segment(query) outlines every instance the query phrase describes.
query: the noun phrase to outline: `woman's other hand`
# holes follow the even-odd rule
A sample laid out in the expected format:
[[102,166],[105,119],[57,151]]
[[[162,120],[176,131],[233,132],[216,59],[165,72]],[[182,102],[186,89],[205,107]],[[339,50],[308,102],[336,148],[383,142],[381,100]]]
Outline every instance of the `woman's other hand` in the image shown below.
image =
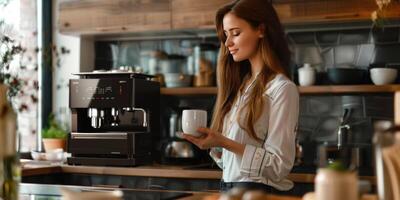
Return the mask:
[[184,139],[185,139],[191,142],[197,146],[201,149],[205,150],[213,147],[221,147],[223,142],[226,138],[220,133],[214,131],[208,128],[198,128],[197,131],[201,133],[202,133],[202,135],[198,137],[193,136],[189,134],[183,134]]

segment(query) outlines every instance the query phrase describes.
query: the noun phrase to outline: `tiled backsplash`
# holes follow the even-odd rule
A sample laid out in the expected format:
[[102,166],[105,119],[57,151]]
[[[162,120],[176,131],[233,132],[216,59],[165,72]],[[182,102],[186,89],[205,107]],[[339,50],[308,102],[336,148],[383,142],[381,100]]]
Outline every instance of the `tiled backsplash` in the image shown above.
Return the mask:
[[296,65],[300,66],[304,63],[310,63],[315,66],[316,66],[319,71],[326,71],[326,68],[337,67],[343,64],[350,64],[356,67],[366,69],[368,68],[370,64],[400,63],[400,58],[397,54],[400,50],[400,35],[398,26],[393,28],[373,29],[362,29],[335,31],[306,32],[300,33],[288,33],[288,39],[291,45],[293,54],[293,60]]
[[[368,28],[351,30],[325,31],[291,32],[286,35],[288,39],[292,53],[293,66],[294,70],[305,63],[309,63],[321,72],[326,71],[327,68],[339,67],[344,64],[353,66],[359,68],[366,69],[372,64],[377,64],[383,66],[388,63],[400,64],[400,56],[397,55],[400,50],[400,27],[388,27],[380,29],[372,29]],[[146,69],[141,60],[141,52],[152,50],[162,50],[169,54],[178,54],[188,56],[193,53],[193,47],[197,44],[204,42],[219,44],[216,37],[206,37],[202,38],[182,39],[143,40],[121,41],[98,41],[95,45],[96,52],[95,63],[95,67],[100,68],[108,69],[126,65],[133,66],[140,66]]]
[[[367,69],[372,65],[384,66],[388,63],[400,63],[400,27],[379,29],[364,29],[329,31],[296,32],[288,33],[288,38],[292,52],[292,73],[305,63],[310,63],[320,72],[325,72],[328,68],[339,67],[344,64],[363,69]],[[352,109],[349,123],[355,143],[371,145],[373,130],[372,125],[375,120],[393,120],[394,115],[393,100],[393,94],[375,94],[373,95],[358,95],[346,96],[336,95],[302,96],[301,101],[298,138],[301,143],[310,143],[336,142],[338,126],[345,109]],[[122,65],[137,66],[142,66],[140,52],[148,50],[163,50],[169,54],[191,55],[193,51],[193,46],[202,42],[210,42],[218,45],[217,37],[206,38],[161,40],[96,42],[96,67],[104,69],[108,69]],[[176,98],[163,106],[169,107],[176,111],[178,107],[211,108],[210,102],[214,97],[204,100],[204,105],[197,99],[195,104],[188,104],[192,99],[182,99]],[[164,130],[168,130],[168,112],[162,118]],[[326,80],[319,83],[327,84]]]
[[95,63],[96,69],[106,69],[117,68],[120,66],[139,66],[143,68],[144,72],[148,71],[147,67],[143,62],[141,53],[142,54],[147,51],[161,50],[169,55],[173,54],[178,55],[188,56],[193,55],[194,51],[194,46],[201,43],[211,43],[217,45],[219,44],[216,37],[207,37],[209,38],[198,39],[200,38],[186,39],[178,39],[160,40],[128,41],[100,41],[95,43],[95,52],[96,50]]
[[393,120],[393,99],[392,95],[367,96],[359,95],[355,96],[302,96],[300,100],[300,114],[298,138],[301,142],[305,140],[313,140],[317,142],[336,142],[337,138],[337,131],[346,108],[351,110],[350,113],[349,123],[354,139],[354,143],[363,144],[371,144],[372,128],[372,122],[378,120]]

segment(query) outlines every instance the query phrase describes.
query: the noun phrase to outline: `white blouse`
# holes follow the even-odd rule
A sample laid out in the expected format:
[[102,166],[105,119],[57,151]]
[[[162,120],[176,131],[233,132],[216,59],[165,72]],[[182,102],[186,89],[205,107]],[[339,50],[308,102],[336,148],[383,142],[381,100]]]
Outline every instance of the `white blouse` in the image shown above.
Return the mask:
[[[210,154],[220,168],[223,169],[223,182],[257,182],[266,184],[283,191],[291,189],[294,183],[286,178],[293,166],[295,157],[295,141],[299,111],[299,94],[296,85],[283,75],[279,74],[267,84],[266,90],[263,96],[265,102],[261,117],[259,118],[254,127],[257,137],[263,139],[263,141],[258,141],[250,137],[238,124],[238,120],[243,120],[245,115],[238,112],[245,103],[252,88],[254,81],[248,86],[240,97],[235,102],[231,110],[224,118],[223,135],[235,141],[246,145],[243,156],[239,156],[223,148],[221,158],[216,157],[218,148],[212,148]],[[242,112],[247,112],[244,108]]]

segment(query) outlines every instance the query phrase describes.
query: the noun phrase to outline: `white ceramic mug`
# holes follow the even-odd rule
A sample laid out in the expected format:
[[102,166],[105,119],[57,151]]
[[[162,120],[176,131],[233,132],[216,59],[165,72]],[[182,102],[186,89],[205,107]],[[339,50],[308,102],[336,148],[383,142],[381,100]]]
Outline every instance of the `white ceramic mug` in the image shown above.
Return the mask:
[[193,109],[191,110],[183,110],[182,117],[182,129],[184,133],[192,135],[197,137],[201,135],[201,133],[197,132],[197,129],[201,127],[206,127],[207,125],[207,112],[204,110],[197,110]]

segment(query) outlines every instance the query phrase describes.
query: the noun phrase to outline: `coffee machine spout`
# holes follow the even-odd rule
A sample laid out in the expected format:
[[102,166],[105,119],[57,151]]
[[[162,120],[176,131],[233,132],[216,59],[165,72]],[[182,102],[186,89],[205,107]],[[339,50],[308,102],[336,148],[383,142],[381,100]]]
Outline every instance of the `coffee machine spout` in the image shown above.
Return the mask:
[[104,117],[104,111],[100,109],[94,108],[89,108],[88,111],[88,115],[91,119],[91,126],[94,128],[100,128],[102,125],[102,121]]
[[136,110],[137,111],[141,111],[143,114],[143,121],[142,125],[143,127],[147,127],[148,126],[147,119],[147,113],[144,109],[140,108],[133,108],[134,112]]

